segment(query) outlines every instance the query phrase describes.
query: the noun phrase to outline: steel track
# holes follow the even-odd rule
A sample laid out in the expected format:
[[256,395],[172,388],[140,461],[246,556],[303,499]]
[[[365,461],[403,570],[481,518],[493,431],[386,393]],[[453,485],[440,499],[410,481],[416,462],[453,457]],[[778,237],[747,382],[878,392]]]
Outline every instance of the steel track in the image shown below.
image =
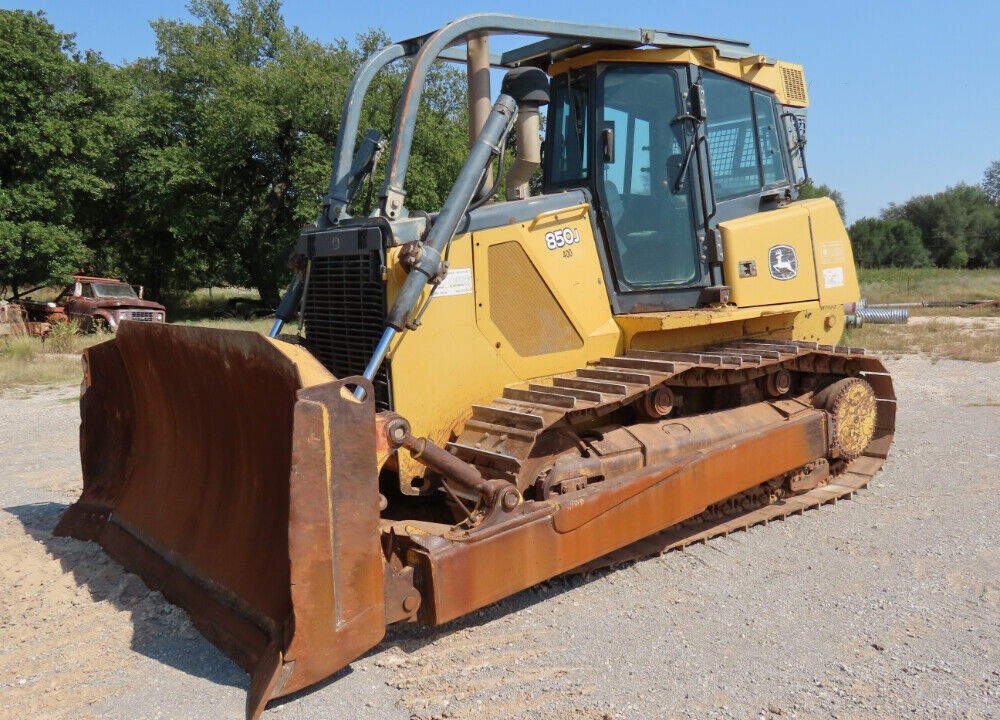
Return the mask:
[[882,363],[861,349],[797,341],[737,341],[683,352],[629,351],[625,356],[604,358],[575,371],[507,387],[501,397],[484,406],[474,406],[472,416],[449,450],[477,467],[485,477],[504,477],[524,488],[532,483],[540,462],[530,455],[540,437],[548,431],[599,419],[636,401],[662,385],[674,387],[716,387],[746,382],[782,368],[801,373],[863,377],[873,388],[878,403],[875,437],[862,455],[845,466],[824,485],[724,519],[698,522],[697,518],[672,527],[583,565],[573,572],[588,571],[679,548],[778,519],[845,498],[866,486],[883,464],[894,434],[896,402],[891,379]]

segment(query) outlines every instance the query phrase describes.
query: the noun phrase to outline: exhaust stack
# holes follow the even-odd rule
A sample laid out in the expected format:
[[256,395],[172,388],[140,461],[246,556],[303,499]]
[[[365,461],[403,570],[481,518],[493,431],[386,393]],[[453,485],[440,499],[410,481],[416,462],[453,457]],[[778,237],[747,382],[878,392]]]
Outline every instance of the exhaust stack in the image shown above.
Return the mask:
[[510,71],[504,78],[502,93],[507,94],[519,99],[516,123],[517,151],[515,159],[506,177],[506,200],[523,199],[529,197],[529,180],[541,164],[541,147],[539,107],[549,102],[549,82],[545,73],[538,69],[529,67]]

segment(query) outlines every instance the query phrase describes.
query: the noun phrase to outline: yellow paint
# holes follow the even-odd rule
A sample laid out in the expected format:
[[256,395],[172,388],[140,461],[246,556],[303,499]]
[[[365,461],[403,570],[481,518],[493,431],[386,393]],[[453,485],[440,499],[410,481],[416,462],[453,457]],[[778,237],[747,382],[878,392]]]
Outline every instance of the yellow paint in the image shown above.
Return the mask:
[[[767,305],[795,300],[817,299],[822,306],[840,305],[857,301],[860,295],[849,237],[833,201],[829,197],[796,202],[786,207],[721,223],[724,257],[723,267],[726,283],[732,287],[731,302],[741,307]],[[798,274],[793,280],[778,280],[772,277],[769,267],[769,250],[779,245],[786,245],[795,249],[798,265]],[[740,268],[751,262],[755,264],[756,276],[742,278]]]
[[[619,331],[613,320],[589,216],[589,206],[582,205],[559,212],[541,215],[530,222],[494,228],[476,233],[473,239],[476,270],[477,322],[481,331],[493,344],[504,361],[517,376],[524,379],[561,372],[577,367],[600,354],[614,353],[619,346]],[[582,344],[574,348],[542,356],[522,357],[511,345],[493,322],[487,285],[490,277],[488,258],[490,246],[513,241],[519,244],[582,340]],[[546,234],[569,231],[575,241],[550,250],[546,241]],[[531,312],[532,308],[526,304],[524,312]]]
[[[845,266],[845,288],[828,288],[821,296],[817,290],[817,268],[813,262],[813,244],[839,243],[837,252],[850,253],[845,231],[830,201],[817,199],[722,224],[726,256],[736,261],[746,252],[757,260],[758,283],[730,281],[733,265],[725,266],[727,282],[733,285],[735,303],[692,310],[612,315],[587,204],[542,214],[528,222],[508,224],[455,237],[448,254],[450,273],[471,274],[472,284],[457,294],[436,295],[422,317],[420,330],[400,335],[390,351],[395,410],[409,420],[415,435],[426,435],[439,444],[445,444],[468,417],[473,404],[486,404],[501,395],[506,385],[575,370],[598,358],[634,349],[677,350],[744,338],[796,339],[835,345],[843,330],[844,312],[839,298],[857,288],[852,264]],[[502,288],[491,287],[491,250],[514,245],[523,250],[537,287],[550,295],[576,333],[561,351],[521,355],[496,322],[490,297]],[[795,247],[800,268],[798,281],[779,281],[768,276],[768,252],[776,243]],[[407,276],[397,262],[398,248],[387,253],[387,285],[390,304]],[[401,485],[407,492],[425,470],[406,453],[397,454]],[[558,229],[565,239],[568,231],[574,242],[557,245],[552,239]],[[526,297],[523,312],[532,313],[533,305]]]
[[834,203],[829,198],[801,201],[795,204],[809,210],[811,236],[815,260],[819,298],[821,305],[841,305],[855,302],[860,298],[860,294],[850,239]]
[[625,314],[614,317],[624,334],[625,349],[664,350],[679,350],[746,338],[799,340],[835,345],[842,335],[844,324],[844,311],[842,305],[821,306],[815,301],[803,301],[760,307],[740,308],[730,305],[680,311]]
[[304,348],[284,341],[270,338],[265,338],[280,352],[288,358],[295,366],[299,376],[300,386],[304,388],[324,384],[336,379],[313,355]]
[[[587,204],[541,215],[529,222],[507,225],[454,238],[448,256],[451,274],[472,268],[474,279],[473,293],[435,297],[421,319],[421,327],[402,336],[392,347],[390,356],[395,410],[408,419],[415,435],[426,435],[440,445],[448,441],[454,428],[466,420],[473,404],[487,404],[501,394],[505,386],[518,381],[571,370],[598,356],[612,354],[620,347],[620,330],[613,320],[597,254]],[[508,242],[519,243],[581,338],[582,344],[574,350],[531,357],[520,356],[490,319],[488,250],[491,245]],[[397,249],[388,254],[387,282],[390,305],[407,275],[396,262]],[[568,227],[579,232],[580,241],[556,250],[547,249],[545,233]],[[409,478],[423,474],[423,468],[405,453],[398,454],[402,485],[408,486]],[[566,257],[562,250],[572,250]]]
[[[723,268],[725,283],[731,287],[731,302],[739,307],[763,306],[797,301],[817,299],[816,274],[812,253],[810,230],[810,213],[806,206],[797,203],[786,207],[720,223],[724,253]],[[770,270],[771,255],[779,256],[783,265]],[[752,264],[753,270],[749,272],[740,272]],[[790,279],[780,279],[791,274]]]
[[[502,360],[491,342],[480,332],[476,320],[476,293],[461,295],[435,296],[428,306],[418,329],[399,335],[390,350],[390,357],[395,409],[410,421],[414,436],[426,435],[439,444],[448,441],[451,429],[466,417],[472,403],[489,402],[506,384],[518,379]],[[473,269],[471,234],[464,234],[453,239],[448,256],[451,274]],[[390,306],[407,274],[396,262],[397,250],[388,253],[388,294]],[[400,462],[411,462],[406,453],[401,453]],[[427,296],[426,290],[419,308]]]
[[[549,65],[548,73],[553,76],[601,62],[618,62],[668,64],[694,64],[775,92],[781,104],[797,107],[808,107],[808,97],[801,65],[779,61],[772,61],[761,55],[741,59],[723,58],[712,45],[700,48],[672,48],[629,50],[598,50]],[[790,86],[788,82],[789,77],[795,81]]]

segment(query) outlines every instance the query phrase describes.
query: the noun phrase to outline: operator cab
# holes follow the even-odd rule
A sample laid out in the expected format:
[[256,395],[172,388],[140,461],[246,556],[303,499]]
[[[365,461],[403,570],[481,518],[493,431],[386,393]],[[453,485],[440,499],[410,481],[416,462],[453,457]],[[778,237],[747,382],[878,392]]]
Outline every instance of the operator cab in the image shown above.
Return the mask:
[[615,313],[694,308],[720,299],[721,276],[713,269],[712,233],[719,222],[778,206],[794,197],[793,171],[785,133],[778,133],[779,119],[774,93],[695,65],[600,61],[553,75],[544,162],[545,193],[585,186],[595,199],[606,241],[603,253]]

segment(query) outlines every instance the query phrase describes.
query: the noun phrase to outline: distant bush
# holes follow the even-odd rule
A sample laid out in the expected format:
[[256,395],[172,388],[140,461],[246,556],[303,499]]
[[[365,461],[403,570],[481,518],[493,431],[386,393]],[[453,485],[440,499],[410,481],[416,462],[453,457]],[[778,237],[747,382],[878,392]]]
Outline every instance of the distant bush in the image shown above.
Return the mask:
[[856,263],[863,267],[922,267],[930,264],[930,256],[923,244],[920,229],[907,220],[886,220],[870,218],[865,218],[854,223],[849,229],[849,233]]
[[930,259],[937,267],[965,268],[1000,267],[1000,207],[996,206],[982,187],[960,184],[933,195],[915,196],[901,205],[892,204],[882,212],[882,220],[905,220],[917,227]]

